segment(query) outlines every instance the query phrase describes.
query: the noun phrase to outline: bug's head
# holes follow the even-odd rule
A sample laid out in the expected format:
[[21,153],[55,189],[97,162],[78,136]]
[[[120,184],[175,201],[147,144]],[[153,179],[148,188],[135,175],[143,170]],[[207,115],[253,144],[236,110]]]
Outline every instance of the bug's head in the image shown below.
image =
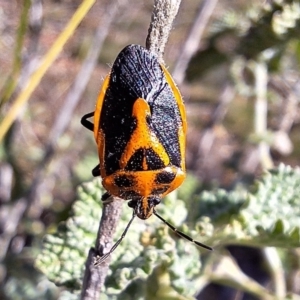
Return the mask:
[[147,196],[149,197],[145,197],[133,199],[129,202],[128,201],[128,206],[132,208],[134,208],[133,209],[135,213],[139,218],[144,220],[149,218],[153,213],[154,207],[160,203],[161,202],[161,198],[156,196]]

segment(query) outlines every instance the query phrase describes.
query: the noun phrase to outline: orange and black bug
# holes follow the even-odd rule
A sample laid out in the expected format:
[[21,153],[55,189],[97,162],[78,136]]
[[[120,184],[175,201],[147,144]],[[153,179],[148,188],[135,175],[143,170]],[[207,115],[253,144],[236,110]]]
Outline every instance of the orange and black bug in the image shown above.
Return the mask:
[[[113,65],[110,73],[105,79],[98,97],[95,111],[84,116],[81,121],[82,125],[94,132],[94,136],[97,144],[100,164],[93,169],[93,176],[102,176],[102,184],[108,192],[102,196],[103,201],[112,195],[129,201],[128,205],[133,209],[133,216],[122,236],[116,244],[101,260],[105,259],[118,245],[125,235],[135,215],[142,219],[146,219],[154,214],[181,236],[206,249],[212,248],[195,241],[190,237],[179,231],[157,214],[154,207],[159,204],[162,198],[181,185],[186,176],[185,169],[185,150],[186,120],[185,109],[181,95],[170,74],[158,61],[156,55],[139,45],[129,45],[120,52]],[[94,116],[94,124],[87,120]]]

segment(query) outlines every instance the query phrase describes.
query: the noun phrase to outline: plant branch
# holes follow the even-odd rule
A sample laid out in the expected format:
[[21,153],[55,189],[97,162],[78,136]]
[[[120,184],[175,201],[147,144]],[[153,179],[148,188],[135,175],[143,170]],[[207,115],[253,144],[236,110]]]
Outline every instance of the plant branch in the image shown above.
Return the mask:
[[261,250],[264,256],[267,268],[270,273],[272,280],[275,292],[276,297],[278,297],[278,299],[283,299],[286,295],[286,288],[284,271],[280,257],[276,248],[274,247],[267,247]]
[[[100,299],[100,294],[106,278],[109,267],[110,257],[99,265],[95,266],[95,263],[99,255],[101,256],[109,251],[111,247],[114,233],[120,217],[122,204],[122,201],[115,197],[111,197],[112,201],[108,203],[103,203],[103,212],[97,236],[95,249],[90,249],[86,265],[82,290],[81,299],[86,300]],[[162,58],[165,46],[169,36],[173,21],[177,13],[181,0],[171,1],[173,0],[155,0],[154,9],[152,14],[151,23],[149,27],[148,35],[146,41],[146,48],[157,54],[160,61],[162,62]]]
[[112,246],[113,240],[113,236],[120,218],[121,213],[123,204],[123,200],[116,197],[111,197],[111,201],[104,203],[103,208],[102,215],[98,231],[95,248],[91,248],[89,252],[88,258],[85,267],[86,267],[83,282],[81,297],[81,299],[87,300],[100,299],[101,288],[103,287],[107,274],[109,267],[110,257],[106,260],[100,265],[102,267],[95,267],[95,263],[97,258],[108,252]]
[[[259,138],[263,138],[267,131],[267,94],[268,74],[267,67],[266,63],[262,60],[258,60],[255,64],[255,91],[256,95],[255,108],[254,125],[255,133]],[[273,162],[269,154],[270,148],[266,141],[260,140],[258,147],[259,155],[259,159],[261,164],[264,169],[269,169],[273,167]]]
[[146,41],[146,48],[151,51],[157,54],[159,61],[163,64],[163,58],[165,46],[169,37],[173,22],[177,14],[181,1],[182,0],[154,0],[154,8],[152,13],[151,22],[148,31],[148,35]]

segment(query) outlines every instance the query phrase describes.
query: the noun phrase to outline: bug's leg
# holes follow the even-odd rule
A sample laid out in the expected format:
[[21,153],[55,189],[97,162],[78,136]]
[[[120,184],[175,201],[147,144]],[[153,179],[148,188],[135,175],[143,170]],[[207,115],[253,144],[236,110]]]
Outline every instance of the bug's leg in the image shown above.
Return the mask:
[[112,202],[113,201],[113,197],[111,197],[111,195],[107,192],[103,194],[101,198],[101,199],[103,203],[103,204],[107,204]]
[[94,116],[94,112],[90,112],[92,113],[89,113],[83,116],[81,120],[81,124],[88,129],[92,131],[94,131],[94,124],[91,122],[86,119],[88,119]]
[[102,201],[105,202],[107,201],[110,196],[111,198],[111,195],[107,192],[103,194],[101,198]]
[[92,170],[92,174],[95,178],[96,177],[100,176],[100,164],[99,164]]

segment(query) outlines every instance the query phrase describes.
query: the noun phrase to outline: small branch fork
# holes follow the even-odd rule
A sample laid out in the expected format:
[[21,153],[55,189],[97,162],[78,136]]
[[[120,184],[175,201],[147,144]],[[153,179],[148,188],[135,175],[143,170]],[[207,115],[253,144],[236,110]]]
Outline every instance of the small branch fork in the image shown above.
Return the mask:
[[[95,266],[95,263],[99,257],[108,252],[111,248],[115,231],[120,218],[122,206],[124,201],[115,197],[111,197],[103,203],[103,210],[98,232],[95,247],[90,249],[85,267],[86,267],[83,281],[83,285],[81,295],[81,300],[93,300],[100,299],[101,290],[104,284],[108,272],[110,259],[104,260],[99,266]],[[157,54],[159,61],[163,64],[163,57],[164,49],[170,33],[174,19],[177,14],[181,0],[154,0],[154,7],[146,41],[146,48],[151,51]]]

